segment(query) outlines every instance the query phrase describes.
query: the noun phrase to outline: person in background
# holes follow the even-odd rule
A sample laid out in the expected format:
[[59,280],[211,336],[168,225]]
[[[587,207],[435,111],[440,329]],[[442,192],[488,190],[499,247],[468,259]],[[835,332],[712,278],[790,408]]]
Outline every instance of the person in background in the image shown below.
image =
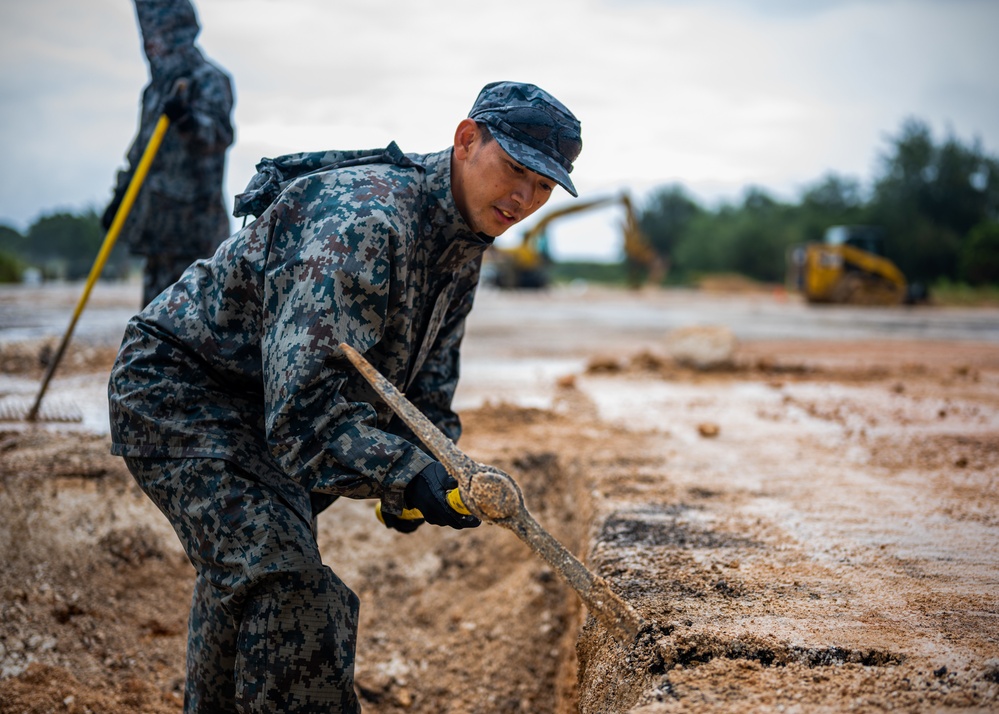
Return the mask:
[[142,93],[139,131],[127,153],[128,166],[118,173],[113,198],[102,215],[102,226],[108,231],[160,116],[165,114],[171,122],[121,233],[132,254],[145,257],[142,302],[143,306],[176,280],[195,259],[210,256],[230,233],[228,214],[222,199],[226,152],[234,138],[231,116],[234,102],[231,79],[222,69],[206,59],[194,42],[201,28],[190,0],[135,0],[135,7],[151,78]]

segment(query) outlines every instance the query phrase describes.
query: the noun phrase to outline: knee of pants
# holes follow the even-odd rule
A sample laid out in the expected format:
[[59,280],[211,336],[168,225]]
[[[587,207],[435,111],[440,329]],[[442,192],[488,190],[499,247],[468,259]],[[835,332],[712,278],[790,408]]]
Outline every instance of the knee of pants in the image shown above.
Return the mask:
[[306,607],[317,612],[343,613],[355,622],[359,609],[359,597],[326,565],[317,566],[271,573],[264,576],[235,603],[232,598],[226,606],[232,611],[236,611],[242,620],[252,610],[259,612],[271,610],[276,607],[288,607],[294,609]]
[[278,710],[295,710],[293,705],[308,702],[340,706],[341,711],[353,711],[356,704],[353,691],[353,674],[359,601],[356,595],[327,567],[276,574],[265,579],[250,593],[242,609],[238,630],[236,671],[238,696],[245,705],[263,702]]
[[304,572],[323,567],[311,522],[304,521],[299,512],[268,487],[254,481],[236,466],[224,460],[195,458],[182,460],[129,458],[126,462],[137,483],[169,520],[195,569],[215,587],[225,606],[232,611],[260,584],[280,573]]

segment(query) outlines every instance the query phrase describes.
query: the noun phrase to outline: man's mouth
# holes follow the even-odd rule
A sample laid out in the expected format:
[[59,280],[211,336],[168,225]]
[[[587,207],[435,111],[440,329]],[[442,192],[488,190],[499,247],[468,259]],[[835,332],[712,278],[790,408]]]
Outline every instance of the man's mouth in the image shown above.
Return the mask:
[[516,215],[504,209],[496,207],[496,210],[506,221],[512,223],[516,223],[519,219]]

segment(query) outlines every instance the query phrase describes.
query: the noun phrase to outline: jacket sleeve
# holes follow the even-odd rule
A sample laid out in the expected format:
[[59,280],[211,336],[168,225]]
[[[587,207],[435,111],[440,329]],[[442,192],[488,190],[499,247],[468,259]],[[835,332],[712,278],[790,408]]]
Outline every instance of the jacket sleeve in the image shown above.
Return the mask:
[[[402,510],[402,491],[411,478],[433,460],[414,444],[379,427],[375,408],[369,402],[346,396],[360,393],[350,382],[361,379],[340,352],[339,343],[346,342],[363,354],[381,339],[388,307],[392,256],[385,251],[394,228],[390,217],[374,208],[359,212],[330,199],[322,181],[308,181],[292,186],[257,222],[269,235],[270,246],[263,279],[261,350],[268,448],[285,473],[309,490],[356,498],[381,497],[391,513]],[[329,214],[315,215],[315,205],[332,206]]]
[[[177,175],[182,175],[199,185],[203,184],[209,187],[208,194],[221,191],[221,173],[224,167],[222,156],[234,140],[235,134],[231,121],[233,98],[231,82],[227,74],[207,62],[193,74],[190,105],[191,117],[190,126],[184,129],[171,125],[159,154],[164,155],[171,151],[169,137],[172,133],[183,148],[182,155],[196,157],[195,161],[210,161],[213,169],[199,180],[194,174],[205,169],[204,163],[197,163],[178,174],[175,169],[165,169]],[[140,129],[126,153],[127,165],[116,174],[115,192],[118,197],[124,195],[162,113],[162,107],[167,95],[162,88],[149,83],[143,91],[140,113]],[[163,159],[158,156],[150,175],[163,171]],[[205,193],[204,188],[195,192]]]
[[234,141],[234,132],[231,122],[231,114],[233,103],[231,82],[225,73],[206,63],[193,77],[192,94],[190,101],[191,122],[189,127],[181,132],[183,137],[191,146],[191,150],[206,154],[223,153]]

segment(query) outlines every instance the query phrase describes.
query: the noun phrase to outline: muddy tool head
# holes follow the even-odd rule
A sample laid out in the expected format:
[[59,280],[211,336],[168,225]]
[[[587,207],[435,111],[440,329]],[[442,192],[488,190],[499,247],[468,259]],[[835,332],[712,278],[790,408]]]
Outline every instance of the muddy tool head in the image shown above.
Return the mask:
[[500,525],[514,532],[574,588],[592,614],[622,642],[629,644],[646,624],[634,609],[612,591],[606,581],[589,570],[535,520],[526,507],[521,489],[509,475],[498,469],[472,460],[461,451],[358,352],[344,342],[339,346],[351,362],[456,480],[462,500],[469,511],[480,519]]

